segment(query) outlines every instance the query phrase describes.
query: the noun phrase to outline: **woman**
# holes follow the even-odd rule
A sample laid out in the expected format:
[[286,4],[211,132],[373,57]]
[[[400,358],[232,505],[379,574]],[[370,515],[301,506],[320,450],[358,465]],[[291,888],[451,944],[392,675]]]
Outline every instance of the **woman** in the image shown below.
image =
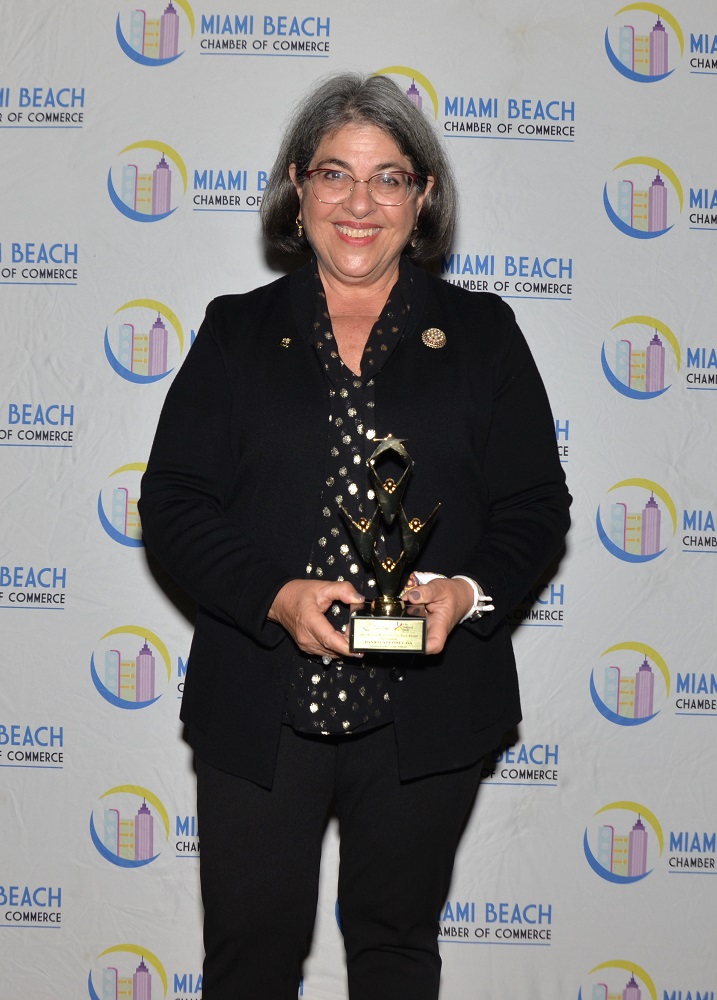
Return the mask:
[[[338,892],[351,1000],[436,1000],[439,984],[438,922],[460,834],[477,789],[482,758],[520,718],[516,672],[505,618],[554,556],[567,529],[569,499],[555,444],[554,426],[542,383],[511,312],[497,296],[466,293],[413,266],[447,252],[455,222],[454,183],[439,143],[426,119],[387,78],[344,74],[315,88],[293,118],[272,172],[263,204],[263,233],[274,248],[312,253],[307,266],[263,288],[211,302],[198,338],[169,392],[143,483],[140,507],[146,544],[200,606],[181,711],[196,758],[205,930],[204,1000],[295,998],[314,922],[322,835],[331,809],[337,815],[342,848]],[[365,464],[380,438],[404,438],[414,464],[403,505],[422,519],[441,502],[406,599],[427,605],[427,655],[401,658],[401,670],[382,656],[351,657],[344,629],[349,604],[375,592],[337,508],[344,506],[354,521],[376,508]]]

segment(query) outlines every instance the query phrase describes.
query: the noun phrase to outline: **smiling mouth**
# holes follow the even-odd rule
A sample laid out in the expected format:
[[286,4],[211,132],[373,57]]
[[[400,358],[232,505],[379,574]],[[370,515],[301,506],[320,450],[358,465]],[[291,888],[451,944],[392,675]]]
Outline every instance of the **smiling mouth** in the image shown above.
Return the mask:
[[362,238],[376,235],[381,231],[381,227],[363,228],[355,228],[337,224],[336,229],[343,235],[353,238]]

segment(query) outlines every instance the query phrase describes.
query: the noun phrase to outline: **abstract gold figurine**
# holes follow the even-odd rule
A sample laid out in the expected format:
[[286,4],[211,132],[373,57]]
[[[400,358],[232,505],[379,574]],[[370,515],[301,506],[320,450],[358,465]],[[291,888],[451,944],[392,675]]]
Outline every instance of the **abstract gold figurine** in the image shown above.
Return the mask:
[[[413,464],[402,439],[389,436],[381,440],[367,462],[378,505],[370,519],[363,517],[355,522],[343,506],[339,508],[353,543],[362,561],[373,569],[380,595],[362,605],[353,605],[349,629],[350,648],[352,652],[425,652],[426,612],[422,605],[406,604],[398,597],[407,565],[415,560],[439,509],[439,503],[423,523],[418,517],[408,518],[401,504]],[[397,559],[386,555],[383,559],[377,549],[382,521],[389,527],[397,521],[402,549]],[[391,475],[382,480],[377,466],[388,454],[405,465],[398,479]]]

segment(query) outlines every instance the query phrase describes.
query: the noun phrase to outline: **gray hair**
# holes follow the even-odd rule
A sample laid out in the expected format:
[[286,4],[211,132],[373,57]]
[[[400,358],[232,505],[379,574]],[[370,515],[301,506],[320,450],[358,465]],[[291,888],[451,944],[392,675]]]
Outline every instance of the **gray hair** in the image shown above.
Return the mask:
[[304,252],[307,248],[306,238],[298,236],[296,222],[300,202],[288,173],[290,163],[295,163],[298,180],[303,179],[315,152],[323,138],[351,123],[373,124],[388,135],[411,163],[412,169],[419,177],[418,190],[424,190],[428,175],[434,178],[433,186],[427,194],[411,242],[404,250],[416,263],[426,263],[448,252],[455,228],[457,207],[456,188],[452,170],[438,138],[427,118],[388,77],[345,73],[321,80],[296,109],[289,124],[264,192],[261,209],[262,230],[267,243],[276,250],[291,253]]

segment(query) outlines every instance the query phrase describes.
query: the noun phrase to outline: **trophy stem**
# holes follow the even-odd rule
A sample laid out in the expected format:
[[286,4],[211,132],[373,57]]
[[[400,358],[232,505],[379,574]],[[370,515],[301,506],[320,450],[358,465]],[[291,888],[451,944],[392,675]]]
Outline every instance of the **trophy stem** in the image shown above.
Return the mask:
[[397,598],[381,596],[374,599],[371,603],[371,614],[374,616],[391,616],[400,615],[406,606],[403,601]]

